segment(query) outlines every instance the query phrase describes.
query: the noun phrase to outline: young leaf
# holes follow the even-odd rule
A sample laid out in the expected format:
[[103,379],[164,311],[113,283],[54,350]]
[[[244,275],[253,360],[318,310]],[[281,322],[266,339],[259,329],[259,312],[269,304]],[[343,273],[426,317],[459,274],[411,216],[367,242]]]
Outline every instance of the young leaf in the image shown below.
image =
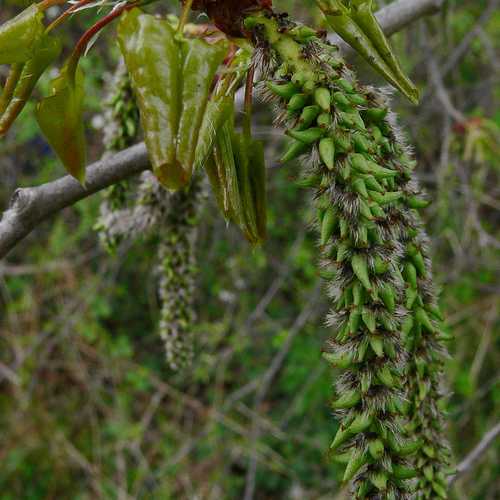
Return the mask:
[[[389,82],[397,88],[413,103],[418,102],[418,91],[405,76],[402,72],[396,71],[392,66],[394,61],[389,65],[386,60],[390,60],[394,57],[386,39],[373,14],[368,15],[366,9],[371,9],[370,5],[361,7],[366,2],[351,2],[351,9],[338,0],[316,0],[317,5],[322,11],[328,23],[336,32],[342,38],[350,45],[376,70]],[[387,54],[388,46],[391,57]],[[357,8],[356,13],[353,12]]]
[[118,38],[137,98],[145,139],[155,174],[164,186],[172,190],[177,190],[189,184],[197,157],[196,151],[211,87],[216,72],[227,52],[227,45],[223,42],[211,45],[200,39],[184,39],[175,32],[170,22],[166,20],[160,20],[153,16],[144,14],[139,9],[134,9],[122,16],[118,31]]
[[31,58],[38,43],[44,32],[43,17],[43,13],[36,4],[32,5],[12,19],[0,26],[0,64],[7,64],[22,63],[27,61]]
[[48,142],[55,151],[70,174],[83,183],[85,178],[85,140],[83,116],[83,73],[78,69],[74,75],[67,65],[61,71],[59,76],[52,83],[52,93],[38,104],[36,111],[36,118],[40,127]]
[[142,13],[138,8],[123,14],[118,27],[118,41],[128,69],[140,111],[142,126],[144,130],[146,143],[154,172],[162,184],[171,189],[178,189],[186,185],[189,181],[188,175],[176,159],[176,139],[181,109],[181,71],[180,48],[175,38],[175,31],[170,23]]
[[395,78],[404,90],[405,95],[413,102],[417,102],[419,97],[418,89],[414,85],[404,73],[381,27],[373,13],[373,0],[353,0],[351,3],[352,8],[351,13],[352,18],[369,38],[383,59],[392,71]]
[[[0,119],[0,136],[6,133],[25,105],[31,95],[36,84],[41,76],[45,71],[57,58],[61,51],[61,44],[60,39],[45,35],[41,40],[32,58],[22,66],[20,74],[9,100],[6,104]],[[5,96],[6,101],[10,96]],[[13,68],[18,65],[17,63]]]
[[199,137],[208,101],[210,91],[216,71],[227,53],[228,46],[224,43],[211,44],[199,39],[191,39],[182,42],[182,59],[184,63],[182,73],[182,92],[180,96],[182,107],[177,135],[177,142],[176,157],[186,174],[191,179]]

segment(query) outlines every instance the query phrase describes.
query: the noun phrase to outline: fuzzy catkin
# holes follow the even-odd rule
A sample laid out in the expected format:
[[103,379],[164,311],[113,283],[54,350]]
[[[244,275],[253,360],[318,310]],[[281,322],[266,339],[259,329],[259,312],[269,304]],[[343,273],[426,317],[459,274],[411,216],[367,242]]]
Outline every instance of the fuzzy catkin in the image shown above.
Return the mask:
[[[134,98],[130,79],[124,64],[120,62],[110,82],[109,94],[105,101],[104,125],[103,129],[104,133],[103,142],[106,155],[118,152],[134,144],[138,136],[139,120],[139,112]],[[117,216],[125,210],[130,193],[130,186],[128,181],[122,181],[112,186],[106,190],[100,207],[100,216],[96,224],[101,243],[109,252],[113,252],[123,238],[127,235],[126,231],[121,232],[117,229],[116,222],[124,217]]]
[[[436,319],[440,316],[432,290],[432,279],[424,243],[426,238],[416,208],[425,206],[412,173],[414,163],[390,116],[385,96],[377,90],[360,85],[334,48],[303,27],[298,27],[282,16],[270,17],[261,16],[248,18],[247,27],[252,28],[259,48],[257,59],[269,77],[262,95],[276,104],[277,124],[284,125],[293,140],[283,159],[305,158],[307,175],[301,183],[314,189],[318,216],[322,270],[333,304],[327,321],[336,333],[326,346],[325,359],[344,372],[336,381],[336,396],[331,404],[341,424],[331,447],[334,459],[346,463],[344,481],[351,481],[353,498],[446,498],[445,472],[449,462],[446,446],[439,407],[442,356],[444,352]],[[415,273],[411,266],[427,270]]]
[[[160,315],[157,329],[164,344],[167,363],[171,369],[178,370],[189,365],[194,353],[192,328],[195,317],[194,304],[194,285],[197,274],[195,253],[197,215],[203,201],[202,184],[198,175],[194,178],[189,189],[172,194],[167,191],[150,171],[144,171],[134,191],[126,180],[108,189],[101,204],[100,216],[96,225],[102,244],[110,251],[115,251],[118,245],[125,240],[131,241],[148,236],[156,236],[158,240],[157,253],[158,264],[156,269]],[[120,63],[112,80],[110,96],[107,100],[107,109],[105,115],[104,143],[108,153],[118,151],[130,146],[138,139],[139,113],[133,94],[130,80],[124,65]]]
[[159,331],[164,344],[167,362],[172,370],[178,370],[190,365],[194,354],[194,341],[192,328],[196,317],[194,306],[195,281],[198,274],[195,255],[197,232],[196,226],[198,210],[202,195],[201,182],[197,177],[188,191],[182,191],[172,195],[172,205],[176,209],[170,211],[161,234],[158,253],[159,295],[161,306],[159,326]]

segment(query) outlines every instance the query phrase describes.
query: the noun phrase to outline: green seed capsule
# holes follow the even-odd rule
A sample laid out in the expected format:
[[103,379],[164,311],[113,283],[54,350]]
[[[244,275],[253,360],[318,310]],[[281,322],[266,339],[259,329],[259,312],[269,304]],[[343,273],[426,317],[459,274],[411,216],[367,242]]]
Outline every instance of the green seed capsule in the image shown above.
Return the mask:
[[329,170],[333,170],[335,165],[334,161],[335,157],[335,144],[332,138],[327,137],[322,139],[319,143],[319,149],[320,157],[323,162]]
[[429,317],[426,312],[423,308],[418,308],[415,312],[415,318],[420,325],[426,330],[431,333],[435,333],[435,329]]
[[444,499],[448,498],[447,489],[441,485],[436,482],[433,482],[432,484],[432,488],[437,495],[442,499]]
[[310,145],[319,140],[325,134],[324,130],[318,127],[319,128],[310,128],[306,130],[302,131],[298,130],[289,130],[285,133],[291,137],[308,145]]
[[410,479],[417,476],[417,472],[415,468],[413,468],[397,464],[393,464],[393,473],[396,478],[401,479]]
[[333,462],[344,464],[348,464],[350,460],[351,456],[351,451],[346,451],[348,452],[334,454],[332,458]]
[[367,175],[363,177],[365,181],[365,183],[368,189],[382,193],[385,191],[381,184],[376,180],[374,176],[371,175]]
[[380,275],[384,274],[388,271],[389,267],[389,263],[385,261],[378,255],[374,258],[374,267],[375,273]]
[[383,139],[382,131],[381,133],[380,127],[375,126],[370,127],[370,128],[373,138],[377,144],[378,143]]
[[384,446],[383,441],[379,439],[375,439],[375,440],[369,442],[368,448],[370,454],[374,460],[378,460],[383,457],[384,451]]
[[366,307],[363,310],[362,315],[362,319],[364,323],[370,332],[370,333],[374,333],[376,329],[376,318],[374,312],[370,309]]
[[360,130],[365,130],[365,126],[363,121],[361,117],[357,111],[352,112],[338,112],[338,120],[340,125],[348,129],[352,129],[354,128]]
[[444,317],[439,307],[435,305],[426,305],[427,310],[431,313],[431,315],[435,317],[436,319],[440,321],[444,321]]
[[371,108],[363,111],[363,116],[369,121],[374,123],[378,123],[385,119],[388,113],[388,108]]
[[268,81],[266,84],[269,90],[276,95],[286,100],[289,100],[300,91],[300,88],[292,82],[290,82],[283,84],[277,84],[273,82]]
[[334,137],[335,147],[336,145],[336,150],[341,153],[346,153],[350,151],[351,149],[351,139],[349,134],[347,133],[335,133]]
[[323,358],[328,362],[334,366],[341,369],[347,369],[352,365],[354,356],[352,352],[347,352],[343,353],[323,353]]
[[411,208],[416,209],[422,209],[427,207],[430,205],[430,201],[419,198],[415,196],[410,196],[412,197],[408,197],[406,201],[408,206]]
[[367,290],[371,290],[371,285],[368,272],[368,266],[365,257],[361,255],[357,254],[352,257],[351,261],[351,265],[354,273],[363,285]]
[[396,452],[399,456],[404,457],[412,455],[418,451],[422,446],[423,443],[422,440],[416,440],[414,441],[409,441],[405,443],[401,444],[398,444]]
[[343,444],[346,440],[350,438],[351,434],[349,433],[347,429],[342,428],[342,425],[338,430],[332,443],[330,447],[331,450],[335,450]]
[[351,310],[349,317],[349,330],[350,334],[354,335],[358,330],[360,325],[361,319],[361,312],[358,308]]
[[353,407],[357,405],[361,400],[361,395],[359,391],[355,390],[350,390],[352,391],[347,391],[337,399],[330,404],[334,410],[341,409],[348,409]]
[[332,117],[330,113],[321,113],[318,117],[317,121],[317,125],[322,128],[327,128],[331,126],[332,122]]
[[321,237],[320,242],[322,246],[326,245],[332,236],[338,222],[338,218],[335,211],[333,207],[329,207],[325,212],[321,226]]
[[348,97],[349,101],[354,104],[357,105],[365,105],[367,101],[365,97],[359,94],[350,94]]
[[342,107],[346,107],[350,106],[350,103],[346,96],[341,92],[338,91],[333,93],[332,97],[334,102],[338,105]]
[[[358,199],[360,213],[365,219],[370,220],[368,221],[373,220],[373,215],[371,210],[370,207],[366,201],[361,198]],[[366,231],[367,238],[368,240],[368,227],[363,227]]]
[[350,244],[347,242],[343,242],[338,245],[336,260],[340,263],[345,261],[349,255],[350,251]]
[[378,370],[377,369],[376,375],[378,379],[381,383],[387,387],[392,388],[394,388],[396,384],[394,379],[389,368],[387,366],[383,366],[383,367]]
[[317,38],[317,32],[313,29],[307,26],[297,26],[290,30],[289,33],[292,37],[300,43],[304,43],[308,41],[313,38]]
[[419,276],[424,277],[426,276],[426,268],[425,261],[423,255],[419,252],[416,253],[416,254],[412,256],[412,261],[416,268]]
[[370,174],[371,173],[378,179],[388,179],[396,176],[397,172],[394,170],[392,170],[382,167],[376,163],[372,161],[368,161],[368,166]]
[[304,142],[296,140],[297,141],[293,141],[285,153],[280,160],[281,163],[285,163],[293,160],[297,158],[309,150],[309,145],[305,144]]
[[385,218],[386,215],[384,211],[381,207],[381,206],[377,204],[372,202],[369,206],[371,212],[374,217],[381,219]]
[[384,356],[384,349],[383,340],[381,336],[371,335],[369,341],[370,341],[370,345],[373,351],[376,355],[376,356],[380,358]]
[[357,449],[351,453],[352,455],[348,465],[347,466],[343,478],[344,482],[350,481],[360,469],[364,465],[365,465],[368,460],[368,458],[365,453]]
[[360,415],[357,415],[349,427],[348,430],[351,434],[355,435],[364,431],[369,428],[373,420],[370,415],[365,413]]
[[315,188],[319,185],[321,180],[320,176],[316,175],[312,175],[305,177],[296,181],[296,185],[301,188]]
[[288,104],[287,108],[289,112],[294,113],[298,111],[301,111],[306,105],[308,100],[308,96],[306,94],[300,93],[299,94],[295,94],[290,100]]
[[378,192],[370,191],[370,195],[373,200],[382,205],[385,205],[396,202],[402,198],[402,193],[397,191],[393,192],[387,192],[382,195]]
[[387,473],[386,473],[382,471],[377,471],[379,472],[375,472],[370,475],[370,482],[375,486],[377,490],[382,491],[386,491],[387,489],[387,485],[388,477]]
[[352,84],[345,79],[343,78],[341,78],[337,80],[336,83],[342,90],[348,93],[353,93],[355,90]]
[[357,133],[353,135],[353,139],[354,147],[355,151],[359,153],[367,153],[370,151],[371,147],[370,143],[361,133]]
[[408,310],[412,309],[417,299],[418,295],[418,290],[415,288],[408,287],[405,293],[406,297],[406,301],[405,306]]
[[362,178],[358,178],[352,183],[352,187],[353,191],[357,193],[367,200],[369,197],[365,182]]
[[408,262],[406,262],[404,266],[404,276],[407,283],[409,283],[412,288],[415,289],[417,288],[417,272],[415,267],[412,263]]
[[303,130],[308,129],[317,117],[320,112],[319,106],[315,105],[306,106],[303,110],[299,120],[298,130]]
[[359,306],[363,304],[365,299],[365,294],[364,290],[362,286],[359,282],[357,282],[353,285],[352,289],[353,297],[353,301],[354,305]]
[[330,92],[327,88],[322,87],[315,89],[314,95],[314,99],[317,105],[319,105],[322,110],[326,112],[329,112],[331,108],[331,97]]
[[348,159],[353,169],[360,172],[366,174],[370,172],[369,167],[367,161],[363,155],[359,153],[353,153],[348,156]]
[[396,308],[396,294],[394,288],[390,284],[386,283],[379,291],[383,302],[385,306],[390,313],[394,313]]
[[402,325],[402,332],[404,336],[408,336],[408,335],[412,329],[414,324],[414,321],[412,316],[407,316]]

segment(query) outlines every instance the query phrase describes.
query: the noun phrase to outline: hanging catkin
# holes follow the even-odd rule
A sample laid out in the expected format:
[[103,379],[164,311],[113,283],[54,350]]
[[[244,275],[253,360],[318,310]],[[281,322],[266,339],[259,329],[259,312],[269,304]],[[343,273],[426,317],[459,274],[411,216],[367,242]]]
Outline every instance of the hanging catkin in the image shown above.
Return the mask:
[[335,333],[327,343],[325,358],[344,373],[337,378],[332,408],[341,423],[331,446],[333,458],[346,464],[344,480],[351,481],[353,498],[446,498],[446,472],[449,460],[439,407],[442,356],[445,351],[440,343],[439,312],[435,302],[429,261],[425,247],[426,238],[417,210],[425,205],[413,175],[414,163],[391,118],[385,96],[377,90],[360,85],[335,48],[318,38],[313,30],[289,22],[286,17],[256,16],[246,19],[247,28],[252,29],[258,46],[257,59],[269,77],[262,91],[264,97],[276,103],[278,125],[284,125],[292,141],[282,161],[303,157],[307,173],[301,184],[313,189],[318,214],[317,221],[322,270],[332,302],[328,323]]
[[[192,329],[194,317],[194,285],[197,274],[195,252],[197,215],[202,201],[202,185],[199,176],[194,177],[190,188],[173,194],[164,189],[151,172],[147,171],[141,174],[136,192],[132,193],[128,182],[120,183],[107,190],[101,205],[100,217],[96,226],[103,244],[109,250],[114,251],[120,242],[155,235],[158,239],[158,263],[156,271],[158,279],[158,296],[160,308],[158,331],[164,343],[167,363],[175,371],[190,364],[194,351]],[[104,140],[107,152],[116,152],[130,146],[138,139],[139,115],[129,78],[124,65],[120,63],[111,83],[112,90],[108,99],[105,117]]]

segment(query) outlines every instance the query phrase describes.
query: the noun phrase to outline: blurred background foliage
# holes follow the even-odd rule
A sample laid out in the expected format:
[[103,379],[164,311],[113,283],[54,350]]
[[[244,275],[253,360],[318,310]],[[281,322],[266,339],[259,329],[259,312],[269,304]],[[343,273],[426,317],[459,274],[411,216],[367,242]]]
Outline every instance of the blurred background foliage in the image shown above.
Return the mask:
[[[348,498],[339,485],[339,472],[324,453],[337,427],[327,407],[334,375],[321,359],[320,350],[329,333],[322,323],[327,305],[316,271],[316,242],[307,228],[312,218],[307,194],[294,185],[299,165],[269,169],[270,226],[268,243],[254,251],[218,215],[213,200],[209,199],[200,218],[198,303],[197,354],[192,371],[178,375],[167,369],[156,325],[159,314],[155,272],[155,237],[122,246],[114,257],[104,252],[93,229],[99,209],[99,196],[87,199],[37,228],[0,266],[0,499],[319,499]],[[424,93],[420,107],[412,107],[395,95],[394,103],[419,160],[418,174],[434,202],[426,214],[449,329],[455,334],[447,367],[449,390],[449,433],[457,460],[463,457],[498,420],[500,404],[499,247],[500,12],[496,1],[450,0],[443,14],[419,22],[392,38],[405,67]],[[0,146],[2,208],[17,186],[37,185],[64,174],[39,134],[30,107]],[[119,58],[112,29],[106,32],[84,61],[91,159],[102,155],[102,105],[106,84]],[[499,443],[488,450],[478,465],[456,483],[451,498],[476,500],[500,498]],[[282,145],[281,134],[271,128],[268,108],[257,107],[255,135],[266,139],[269,167],[276,167]],[[275,6],[306,22],[321,22],[311,2],[275,1]],[[91,10],[71,19],[63,32],[68,49],[96,13]],[[26,0],[2,0],[0,21],[10,18]],[[359,59],[352,58],[363,82],[380,82]],[[176,10],[164,1],[159,9]]]

